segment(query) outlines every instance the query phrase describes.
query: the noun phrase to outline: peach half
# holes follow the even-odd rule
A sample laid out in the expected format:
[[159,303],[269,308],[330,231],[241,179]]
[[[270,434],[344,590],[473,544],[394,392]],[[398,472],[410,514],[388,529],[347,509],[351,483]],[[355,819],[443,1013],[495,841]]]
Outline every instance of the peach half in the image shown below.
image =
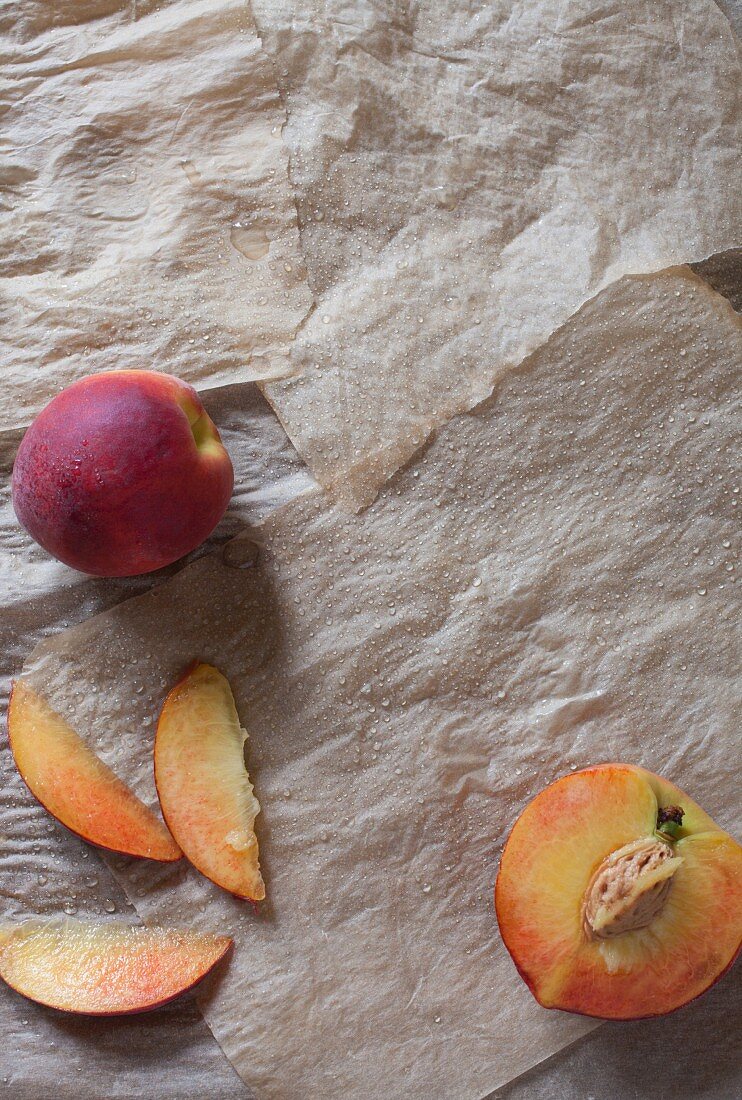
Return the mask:
[[49,812],[71,831],[90,843],[119,853],[167,862],[181,859],[182,853],[163,823],[96,755],[69,724],[37,693],[22,679],[13,685],[8,712],[9,742],[19,773],[32,793]]
[[733,963],[742,942],[742,848],[678,787],[641,768],[623,764],[605,764],[570,774],[547,787],[522,811],[505,845],[496,884],[495,905],[502,938],[521,975],[541,1005],[605,1019],[633,1019],[666,1014],[705,992]]
[[136,1013],[156,1008],[174,999],[200,982],[229,951],[232,941],[229,937],[162,929],[69,921],[61,923],[26,921],[0,928],[0,977],[17,992],[37,1003],[63,1011],[102,1016]]
[[266,896],[258,861],[258,844],[254,829],[255,818],[260,809],[245,767],[244,748],[248,733],[241,727],[230,685],[225,677],[213,666],[200,663],[193,666],[167,696],[160,715],[156,734],[154,755],[156,784],[163,814],[171,832],[187,857],[199,871],[216,884],[238,897],[259,901]]

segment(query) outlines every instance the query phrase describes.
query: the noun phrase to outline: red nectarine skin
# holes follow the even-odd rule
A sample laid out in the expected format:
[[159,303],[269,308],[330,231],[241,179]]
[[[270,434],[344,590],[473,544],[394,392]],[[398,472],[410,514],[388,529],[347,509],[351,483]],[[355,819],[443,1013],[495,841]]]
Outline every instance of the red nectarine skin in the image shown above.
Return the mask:
[[194,388],[171,376],[148,371],[121,371],[95,375],[74,383],[51,401],[26,432],[16,457],[12,482],[13,502],[18,519],[35,540],[57,559],[85,573],[106,576],[123,576],[149,572],[175,561],[201,544],[221,519],[233,490],[233,472],[230,459]]
[[38,1003],[62,1011],[98,1016],[121,1015],[151,1010],[167,1003],[195,986],[227,955],[232,945],[230,937],[199,934],[170,929],[134,927],[114,923],[94,924],[69,920],[61,923],[29,921],[0,928],[0,977],[17,992]]
[[703,993],[732,965],[742,943],[742,848],[679,788],[642,768],[612,763],[570,774],[547,787],[522,811],[504,848],[495,890],[496,914],[504,941],[521,975],[540,1004],[600,1018],[632,1019],[668,1013]]

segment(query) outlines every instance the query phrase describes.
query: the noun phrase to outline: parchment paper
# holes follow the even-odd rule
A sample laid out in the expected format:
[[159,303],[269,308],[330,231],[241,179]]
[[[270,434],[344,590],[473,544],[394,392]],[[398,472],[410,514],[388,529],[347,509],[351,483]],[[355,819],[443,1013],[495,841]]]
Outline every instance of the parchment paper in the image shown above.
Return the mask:
[[341,502],[354,507],[370,503],[382,482],[415,452],[432,428],[488,396],[496,379],[537,347],[584,302],[616,278],[702,257],[739,242],[742,184],[739,167],[739,61],[731,27],[711,0],[499,0],[485,4],[459,0],[359,0],[252,0],[259,30],[275,65],[289,117],[286,129],[306,262],[317,308],[305,322],[292,355],[298,377],[269,386],[266,391],[293,441],[318,478]]
[[158,870],[117,858],[112,863],[143,918],[232,930],[238,946],[229,972],[202,1008],[221,1046],[258,1097],[478,1097],[593,1027],[593,1022],[539,1009],[517,976],[498,938],[491,897],[499,848],[518,810],[543,784],[570,768],[616,757],[648,766],[686,787],[725,828],[735,825],[734,679],[737,667],[733,588],[738,553],[735,398],[742,333],[729,304],[682,268],[651,279],[622,280],[589,303],[484,404],[452,421],[362,516],[348,516],[316,492],[297,499],[215,555],[201,559],[153,591],[41,644],[25,673],[147,799],[154,800],[150,757],[154,715],[172,678],[195,656],[215,662],[229,675],[250,735],[250,771],[263,807],[258,827],[269,900],[256,914],[184,867]]
[[5,4],[0,15],[1,55],[4,68],[3,163],[0,178],[3,230],[0,242],[0,331],[4,392],[3,430],[26,424],[54,393],[74,379],[97,370],[146,367],[169,371],[204,387],[240,380],[278,377],[290,370],[287,344],[310,306],[281,131],[285,120],[270,65],[261,47],[245,0],[76,0],[62,5],[36,0]]
[[[19,529],[9,501],[10,468],[21,431],[0,436],[0,720],[0,897],[4,916],[10,919],[40,913],[58,917],[66,912],[93,919],[138,920],[120,885],[96,852],[51,819],[28,794],[14,766],[6,743],[5,715],[11,678],[20,674],[22,663],[38,640],[163,581],[168,572],[136,578],[108,579],[85,577],[53,561]],[[99,1100],[103,1093],[112,1100],[153,1100],[246,1100],[247,1090],[227,1061],[193,1002],[187,999],[164,1010],[129,1019],[75,1019],[55,1014],[22,998],[0,983],[0,1076],[4,1092],[15,1100],[33,1100],[53,1096],[57,1100]],[[237,483],[228,514],[199,553],[213,551],[248,522],[254,522],[313,483],[266,402],[253,384],[225,387],[203,394],[207,409],[218,425],[234,464]]]

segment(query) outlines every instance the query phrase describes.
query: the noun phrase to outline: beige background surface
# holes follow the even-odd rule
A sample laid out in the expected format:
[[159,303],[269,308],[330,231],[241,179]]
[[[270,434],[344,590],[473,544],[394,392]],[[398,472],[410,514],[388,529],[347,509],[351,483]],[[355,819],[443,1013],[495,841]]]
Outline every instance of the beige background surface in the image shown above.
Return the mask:
[[289,344],[312,303],[305,280],[293,191],[287,179],[287,151],[281,137],[285,117],[270,66],[245,0],[170,0],[163,4],[114,0],[20,0],[0,5],[0,63],[6,76],[3,117],[4,161],[1,180],[3,229],[0,239],[0,340],[6,408],[2,429],[26,425],[58,389],[93,371],[154,366],[202,387],[287,375]]
[[[0,1093],[16,1100],[34,1100],[51,1094],[63,1100],[95,1100],[102,1095],[122,1099],[140,1097],[245,1099],[248,1095],[191,1004],[187,1002],[136,1021],[77,1021],[46,1013],[0,988]],[[498,1094],[516,1100],[562,1100],[612,1100],[617,1095],[669,1100],[681,1095],[721,1100],[738,1096],[740,1088],[739,1014],[742,1007],[742,986],[739,969],[704,999],[663,1021],[604,1027]],[[3,710],[10,677],[17,674],[29,649],[41,638],[151,586],[151,580],[108,582],[79,579],[48,560],[17,530],[7,500],[8,476],[20,433],[9,433],[0,442],[0,578],[3,612],[0,622],[0,678]],[[272,415],[258,394],[249,387],[225,389],[207,396],[207,406],[226,432],[242,489],[209,546],[219,545],[246,521],[310,483],[307,475],[278,427],[266,457],[251,444],[251,425]],[[126,902],[92,851],[89,857],[94,888],[80,882],[80,912],[88,891],[91,910],[110,898],[122,912]],[[68,869],[74,841],[54,825],[48,834],[54,845],[58,880],[49,891],[53,904],[70,893]],[[739,258],[729,255],[703,265],[707,276],[730,297],[740,296]],[[16,852],[14,869],[34,874],[34,851]],[[16,901],[11,878],[4,874],[0,883],[4,906],[11,908]],[[737,2],[726,0],[719,5],[734,18]],[[18,789],[6,785],[3,797],[18,798]]]
[[[116,1100],[156,1095],[175,1100],[248,1098],[249,1094],[224,1057],[191,1003],[186,1002],[135,1021],[78,1021],[51,1014],[15,997],[4,987],[0,989],[0,1086],[12,1100],[34,1100],[50,1094],[65,1100],[98,1100],[102,1089]],[[675,1100],[679,1094],[713,1100],[729,1100],[738,1094],[740,1059],[737,1022],[742,1004],[742,986],[739,968],[705,998],[662,1021],[605,1026],[497,1094],[515,1099],[612,1100],[618,1093],[648,1100]],[[82,579],[50,561],[17,530],[7,507],[7,480],[16,440],[2,441],[3,498],[0,502],[0,574],[4,579],[3,604],[12,595],[20,630],[10,629],[7,617],[2,620],[3,705],[10,677],[16,674],[34,642],[148,587],[153,581],[103,581]],[[208,408],[224,430],[242,488],[209,546],[218,546],[239,528],[311,483],[264,401],[256,391],[238,387],[207,395]],[[68,900],[71,889],[78,893],[79,912],[102,910],[104,900],[112,899],[123,914],[126,902],[100,860],[90,851],[91,876],[98,880],[94,888],[70,879],[71,868],[79,864],[76,841],[52,823],[49,834],[55,849],[55,876],[45,885],[52,908]],[[740,259],[732,254],[702,266],[719,289],[742,289]],[[19,802],[25,798],[5,762],[3,796]],[[34,874],[34,851],[20,852],[12,870]],[[0,875],[5,909],[15,904],[11,876]],[[250,445],[259,436],[261,448]]]
[[432,429],[487,397],[495,383],[600,289],[619,277],[701,259],[735,244],[742,212],[736,128],[739,63],[734,35],[713,0],[583,0],[376,0],[372,3],[337,0],[252,0],[258,27],[274,65],[288,116],[285,130],[309,282],[317,305],[297,334],[290,358],[301,368],[293,377],[265,388],[289,435],[319,481],[350,508],[370,503],[383,482],[423,444]]

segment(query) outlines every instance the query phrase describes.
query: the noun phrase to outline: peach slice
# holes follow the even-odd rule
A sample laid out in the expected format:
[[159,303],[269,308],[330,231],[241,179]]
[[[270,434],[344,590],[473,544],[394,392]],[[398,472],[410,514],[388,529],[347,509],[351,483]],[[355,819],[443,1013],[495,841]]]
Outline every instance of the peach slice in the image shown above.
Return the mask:
[[187,857],[202,874],[236,896],[256,901],[266,897],[258,862],[258,844],[253,824],[260,808],[245,768],[244,749],[247,734],[240,724],[229,682],[215,667],[201,663],[193,666],[167,696],[160,715],[155,742],[155,778],[163,815],[173,835]]
[[633,1019],[669,1013],[707,990],[732,964],[742,944],[742,848],[679,788],[639,767],[608,763],[576,772],[552,783],[527,806],[515,824],[503,851],[495,892],[496,911],[502,937],[522,977],[540,1004],[600,1018]]
[[229,951],[232,941],[229,937],[198,934],[176,930],[68,921],[61,923],[29,921],[0,929],[0,977],[17,992],[38,1003],[64,1011],[95,1015],[117,1015],[146,1011],[165,1004],[200,982]]
[[163,823],[91,750],[65,720],[22,679],[13,685],[8,713],[9,742],[20,774],[32,793],[47,810],[70,830],[92,844],[120,853],[167,862],[178,860],[182,853]]

